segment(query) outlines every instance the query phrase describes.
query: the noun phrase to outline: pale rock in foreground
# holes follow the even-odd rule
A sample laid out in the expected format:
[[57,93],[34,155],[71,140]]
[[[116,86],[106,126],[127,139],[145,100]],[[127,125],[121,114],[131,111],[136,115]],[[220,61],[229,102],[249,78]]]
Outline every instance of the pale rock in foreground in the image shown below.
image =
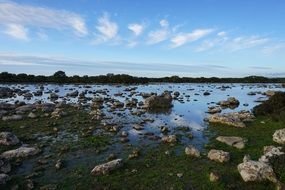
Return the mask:
[[227,162],[230,160],[230,156],[229,152],[226,152],[222,150],[211,149],[208,153],[208,158],[211,160],[222,163]]
[[7,159],[15,158],[24,157],[32,156],[38,154],[40,152],[39,149],[32,147],[20,147],[20,148],[12,150],[6,151],[1,154],[1,156]]
[[261,181],[268,180],[274,183],[277,183],[278,181],[273,170],[271,166],[265,163],[260,161],[256,161],[250,160],[245,159],[244,162],[238,165],[238,170],[241,176],[245,182],[254,181]]
[[274,162],[278,161],[278,163],[282,163],[282,165],[285,161],[285,153],[281,151],[282,149],[282,147],[266,146],[264,148],[264,155],[261,156],[259,160],[259,161],[264,162],[270,164],[274,164]]
[[245,139],[241,137],[231,136],[220,136],[216,138],[217,141],[227,144],[227,145],[235,147],[239,149],[243,149],[245,146],[246,139],[245,141]]
[[285,144],[285,128],[277,130],[276,130],[274,134],[273,135],[273,141],[278,143],[281,144]]
[[110,172],[111,171],[112,171],[119,168],[123,165],[122,159],[115,159],[117,160],[113,160],[109,162],[99,165],[95,166],[91,172],[92,175],[104,175]]

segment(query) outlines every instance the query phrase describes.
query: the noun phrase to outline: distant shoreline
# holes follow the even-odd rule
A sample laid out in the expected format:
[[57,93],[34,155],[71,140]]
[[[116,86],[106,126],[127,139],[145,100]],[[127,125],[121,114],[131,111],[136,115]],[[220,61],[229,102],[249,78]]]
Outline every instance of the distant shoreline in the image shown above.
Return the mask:
[[76,75],[72,76],[67,76],[64,71],[57,71],[54,75],[48,76],[38,75],[20,74],[16,74],[5,72],[0,73],[0,83],[3,84],[19,83],[54,84],[118,84],[116,85],[125,84],[142,84],[165,83],[223,83],[227,84],[232,83],[242,83],[246,84],[251,83],[266,83],[264,84],[273,83],[280,83],[285,85],[285,78],[269,78],[261,76],[251,76],[240,78],[228,78],[208,77],[210,78],[202,77],[196,77],[198,78],[190,77],[183,77],[175,76],[155,78],[141,77],[137,77],[124,74],[111,74],[95,76],[80,76]]

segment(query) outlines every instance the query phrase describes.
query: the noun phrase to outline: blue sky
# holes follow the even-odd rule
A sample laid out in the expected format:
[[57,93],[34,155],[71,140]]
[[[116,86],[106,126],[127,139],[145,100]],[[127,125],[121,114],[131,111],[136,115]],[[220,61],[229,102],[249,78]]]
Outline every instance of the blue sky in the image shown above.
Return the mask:
[[185,0],[145,0],[141,1],[123,0],[24,0],[13,1],[0,0],[0,71],[49,75],[58,70],[64,70],[69,75],[96,75],[110,73],[123,73],[132,75],[157,77],[174,75],[198,77],[198,76],[239,77],[251,75],[262,75],[272,77],[285,77],[285,71],[285,10],[285,0]]

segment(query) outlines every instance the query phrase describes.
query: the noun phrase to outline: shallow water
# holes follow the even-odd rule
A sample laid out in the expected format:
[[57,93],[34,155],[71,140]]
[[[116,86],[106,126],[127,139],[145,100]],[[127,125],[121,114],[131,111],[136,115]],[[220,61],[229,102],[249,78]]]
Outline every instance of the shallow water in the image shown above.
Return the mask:
[[[207,115],[208,106],[215,106],[218,101],[225,100],[229,97],[235,97],[240,101],[240,105],[234,109],[223,109],[222,113],[244,110],[251,110],[255,105],[260,104],[255,100],[267,98],[262,93],[268,90],[275,90],[284,91],[280,84],[192,84],[182,84],[157,84],[120,86],[110,85],[60,85],[50,84],[44,85],[44,92],[42,96],[35,96],[30,99],[26,99],[22,96],[18,96],[14,98],[2,99],[0,101],[5,102],[12,103],[16,100],[24,101],[27,103],[34,103],[35,101],[50,102],[49,96],[50,92],[56,91],[60,97],[57,102],[64,100],[68,103],[77,103],[79,99],[75,98],[64,97],[68,92],[72,92],[76,90],[80,92],[87,91],[86,97],[92,98],[96,96],[113,98],[123,102],[128,98],[135,98],[139,101],[145,100],[138,94],[141,92],[154,92],[159,94],[166,90],[175,92],[176,91],[180,92],[179,101],[174,99],[172,108],[165,113],[147,113],[142,116],[137,116],[131,115],[129,109],[117,109],[113,112],[108,112],[108,105],[104,105],[104,113],[113,117],[106,122],[121,125],[122,129],[129,132],[129,138],[132,144],[137,145],[151,144],[153,142],[141,135],[146,132],[152,132],[159,136],[164,136],[160,131],[160,126],[166,126],[171,129],[169,134],[174,133],[178,133],[174,128],[181,127],[189,127],[194,138],[190,140],[186,138],[182,137],[181,142],[187,144],[191,140],[191,144],[201,147],[208,139],[203,135],[203,131],[207,128],[207,123],[204,122],[204,119]],[[40,85],[33,85],[3,84],[2,86],[6,86],[12,88],[17,88],[34,92],[40,89]],[[148,122],[144,124],[144,130],[138,131],[132,128],[132,124],[140,122],[145,118],[153,118],[154,122]],[[134,91],[134,95],[130,95],[130,91],[125,91],[126,88],[132,88],[137,87]],[[206,91],[212,93],[208,96],[204,96],[203,93]],[[252,96],[246,94],[253,92],[260,92]],[[88,105],[91,100],[81,104]],[[123,93],[122,96],[116,96],[117,93]],[[108,94],[100,93],[100,89]],[[243,105],[248,103],[248,107]]]

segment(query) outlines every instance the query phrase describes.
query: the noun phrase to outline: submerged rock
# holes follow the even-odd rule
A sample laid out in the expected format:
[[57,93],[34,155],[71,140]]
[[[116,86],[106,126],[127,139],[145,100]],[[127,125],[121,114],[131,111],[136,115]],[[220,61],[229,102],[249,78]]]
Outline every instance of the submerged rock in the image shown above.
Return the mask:
[[95,166],[91,172],[92,175],[104,175],[110,172],[111,171],[112,171],[119,168],[123,165],[122,159],[115,159],[117,160],[113,160],[109,162],[99,165]]
[[0,145],[7,145],[7,146],[11,145],[15,145],[19,143],[20,142],[18,138],[16,137],[18,136],[16,136],[10,132],[1,132],[0,135]]
[[32,156],[38,154],[40,152],[39,149],[32,147],[22,147],[12,150],[6,151],[1,154],[1,156],[7,159],[16,158]]
[[177,142],[177,138],[176,135],[168,135],[170,136],[166,136],[162,137],[162,141],[166,143],[173,143]]
[[222,150],[211,149],[208,153],[208,158],[211,160],[218,162],[225,163],[223,162],[228,162],[230,160],[230,156],[229,152],[226,152]]
[[216,138],[217,141],[227,144],[227,145],[235,147],[239,149],[243,149],[245,146],[245,144],[246,140],[244,138],[232,136],[220,136]]
[[276,130],[273,135],[273,141],[278,143],[281,144],[285,144],[285,127],[284,129]]

